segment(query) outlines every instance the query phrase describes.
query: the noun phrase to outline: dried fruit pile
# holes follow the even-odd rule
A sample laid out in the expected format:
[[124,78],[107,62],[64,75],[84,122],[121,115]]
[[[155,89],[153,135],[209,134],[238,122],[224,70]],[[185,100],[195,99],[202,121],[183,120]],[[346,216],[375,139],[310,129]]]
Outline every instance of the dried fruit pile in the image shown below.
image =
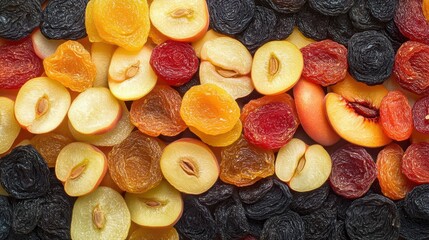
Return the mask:
[[0,0],[0,239],[172,239],[230,240],[316,239],[429,240],[429,1],[425,0],[62,0]]

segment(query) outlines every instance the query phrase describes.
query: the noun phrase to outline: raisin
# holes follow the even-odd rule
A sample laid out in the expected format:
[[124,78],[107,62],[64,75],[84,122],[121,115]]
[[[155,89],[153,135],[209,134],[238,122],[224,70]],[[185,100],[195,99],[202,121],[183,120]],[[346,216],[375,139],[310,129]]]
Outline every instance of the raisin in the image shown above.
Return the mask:
[[400,236],[405,239],[410,240],[428,240],[429,232],[429,222],[426,220],[411,217],[406,211],[404,207],[404,202],[402,201],[397,203],[397,206],[399,210],[400,222]]
[[429,92],[429,45],[413,41],[407,41],[399,48],[395,57],[394,72],[397,78],[396,79],[400,86],[416,94],[421,95],[427,95]]
[[13,149],[11,153],[1,158],[0,165],[0,182],[4,189],[13,197],[19,199],[37,198],[46,194],[50,186],[49,179],[49,169],[46,163],[38,152],[30,145],[23,146],[19,146]]
[[367,6],[369,0],[356,0],[355,3],[349,11],[349,16],[352,22],[353,26],[357,29],[362,31],[369,30],[379,30],[383,29],[385,24],[374,17],[371,14]]
[[407,195],[404,202],[404,207],[409,216],[413,218],[417,218],[427,220],[429,220],[429,184],[425,184],[416,187],[409,193]]
[[414,182],[419,183],[429,183],[429,161],[427,161],[427,156],[429,156],[429,143],[423,142],[419,143],[414,143],[409,146],[408,147],[405,152],[402,159],[402,173],[409,179]]
[[337,42],[346,46],[349,40],[356,32],[356,30],[353,25],[348,15],[349,14],[343,14],[336,17],[331,18],[329,22],[328,29],[328,34],[331,39]]
[[225,200],[229,198],[233,195],[234,191],[234,187],[232,185],[226,184],[220,181],[217,181],[209,190],[202,194],[198,196],[198,201],[201,203],[209,206],[214,205]]
[[244,208],[237,196],[236,196],[225,201],[218,205],[214,211],[214,215],[218,231],[222,240],[237,239],[248,235],[250,231],[250,227],[246,217]]
[[335,1],[329,0],[308,0],[309,4],[311,8],[324,15],[331,16],[337,16],[341,14],[347,13],[349,9],[353,6],[354,2],[354,0],[333,0]]
[[264,223],[264,227],[261,234],[260,240],[304,240],[304,236],[305,230],[304,223],[301,217],[296,213],[292,211],[288,211],[282,215],[271,217]]
[[229,35],[234,35],[240,33],[246,29],[252,20],[254,15],[255,9],[255,4],[254,0],[207,0],[210,18],[210,27],[217,31],[217,32]]
[[346,77],[348,65],[347,62],[347,49],[342,45],[331,40],[324,40],[318,42],[312,43],[302,48],[301,49],[304,61],[304,68],[302,74],[304,78],[317,84],[324,86],[328,86],[336,83],[342,80]]
[[3,38],[13,40],[18,40],[26,37],[30,35],[33,30],[40,24],[42,16],[42,10],[40,2],[37,0],[0,0],[0,37]]
[[150,60],[150,64],[152,68],[155,72],[159,78],[161,80],[172,86],[178,86],[182,85],[191,80],[191,79],[195,74],[198,70],[199,62],[195,52],[191,45],[187,43],[169,40],[155,47],[152,52]]
[[304,5],[307,1],[308,0],[260,0],[260,2],[280,13],[295,13],[299,11]]
[[163,147],[159,140],[144,135],[138,131],[134,131],[123,141],[120,144],[113,146],[112,150],[108,153],[108,163],[110,175],[114,181],[122,190],[133,193],[141,193],[151,189],[159,184],[162,179],[162,174],[159,162],[161,157]]
[[240,188],[238,190],[238,194],[240,198],[241,201],[247,204],[251,204],[256,202],[258,201],[272,188],[273,184],[273,179],[271,178],[265,178],[249,186]]
[[357,198],[363,196],[369,189],[376,178],[376,166],[370,154],[362,147],[357,146],[350,144],[348,144],[336,150],[331,156],[332,160],[332,171],[329,180],[333,191],[339,195],[348,198]]
[[43,67],[42,60],[34,53],[32,42],[30,38],[21,41],[0,46],[0,65],[2,69],[0,73],[0,89],[15,89],[19,88],[26,82],[30,79],[40,76],[43,72]]
[[407,139],[411,136],[413,129],[413,119],[412,110],[410,106],[407,98],[400,90],[390,92],[382,99],[379,111],[379,121],[382,127],[385,134],[389,137],[393,139],[398,141],[402,141]]
[[271,40],[283,40],[290,36],[292,32],[295,25],[296,18],[296,14],[287,14],[277,13],[277,22],[275,26],[271,35]]
[[422,43],[429,44],[429,21],[425,17],[423,13],[422,4],[422,0],[399,0],[398,5],[396,9],[394,20],[400,31],[404,36],[414,41],[417,41]]
[[399,0],[368,0],[367,5],[367,7],[372,16],[378,20],[383,22],[387,22],[393,19],[394,17],[396,8]]
[[391,43],[383,34],[375,31],[368,31],[354,34],[348,43],[348,56],[349,72],[355,79],[368,85],[374,85],[383,83],[387,79],[389,78],[392,72],[394,63],[394,58],[395,54]]
[[83,38],[87,35],[85,25],[85,9],[87,4],[89,0],[50,0],[46,6],[43,11],[43,21],[40,27],[41,32],[46,38],[51,39],[71,39],[75,40],[78,39]]
[[12,206],[10,203],[8,198],[4,196],[0,196],[0,239],[6,239],[9,234],[11,230],[12,222]]
[[308,214],[315,211],[320,208],[329,195],[330,189],[329,184],[325,184],[320,187],[314,190],[307,192],[292,192],[293,198],[292,202],[290,206],[290,209],[300,214],[305,215],[303,214]]
[[383,196],[376,194],[372,194],[353,201],[350,207],[348,208],[345,223],[347,233],[351,239],[365,239],[380,240],[399,239],[399,230],[400,222],[398,210],[394,202]]
[[307,215],[301,216],[304,222],[305,230],[305,239],[312,240],[312,239],[316,240],[327,239],[335,229],[335,225],[336,217],[335,213],[331,209],[321,208]]
[[50,168],[54,168],[56,163],[57,158],[59,153],[63,147],[72,142],[72,139],[57,133],[50,132],[45,134],[35,135],[30,141],[31,145],[37,150],[46,162]]
[[241,187],[251,185],[263,178],[270,176],[274,174],[274,164],[275,158],[274,153],[270,150],[264,150],[256,147],[247,142],[244,137],[241,137],[231,145],[223,148],[221,151],[220,174],[220,179],[225,182],[231,184]]
[[36,198],[32,199],[16,200],[13,205],[13,221],[12,228],[15,233],[20,234],[28,234],[35,229],[41,216],[42,212],[40,208],[43,202],[43,198]]
[[307,4],[297,15],[296,25],[303,35],[307,37],[318,41],[323,40],[328,38],[329,17],[317,12],[311,8]]

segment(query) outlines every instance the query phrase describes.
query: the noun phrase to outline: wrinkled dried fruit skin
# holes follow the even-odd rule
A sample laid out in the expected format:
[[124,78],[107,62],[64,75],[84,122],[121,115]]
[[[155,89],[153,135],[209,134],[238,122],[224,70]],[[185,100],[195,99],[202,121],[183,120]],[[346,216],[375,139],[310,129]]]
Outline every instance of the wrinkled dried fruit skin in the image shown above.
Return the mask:
[[351,239],[394,240],[399,238],[399,230],[400,222],[398,210],[394,202],[389,199],[377,194],[372,194],[361,198],[353,201],[353,202],[347,211],[347,216],[345,222],[347,233]]
[[418,218],[429,221],[429,184],[425,184],[416,187],[408,194],[407,195],[404,202],[404,208],[410,217],[414,218]]
[[427,220],[423,220],[418,218],[414,218],[410,216],[409,215],[405,209],[404,202],[405,201],[402,201],[397,203],[397,207],[399,211],[400,219],[400,236],[405,239],[410,240],[428,240],[429,238],[429,223]]
[[10,203],[8,198],[4,196],[0,196],[0,239],[6,239],[6,238],[11,230],[12,222],[12,207]]
[[419,183],[429,183],[429,162],[427,158],[429,155],[429,143],[423,142],[419,143],[414,143],[409,146],[406,150],[402,159],[402,171],[408,179],[414,182]]
[[19,88],[26,82],[30,79],[40,76],[43,72],[43,67],[42,60],[34,53],[32,42],[30,38],[26,39],[21,42],[6,44],[0,47],[0,65],[2,68],[0,72],[0,89],[15,89]]
[[254,184],[250,186],[244,187],[238,189],[238,194],[240,198],[240,199],[243,203],[250,204],[254,203],[260,200],[272,187],[274,183],[272,178],[266,178],[260,180]]
[[18,234],[11,231],[8,237],[8,239],[13,240],[17,239],[24,240],[41,240],[45,238],[41,238],[37,232],[38,229],[35,230],[37,231],[34,231],[28,234]]
[[383,83],[387,79],[389,78],[392,72],[394,63],[394,58],[395,54],[391,42],[382,34],[375,31],[368,31],[354,34],[348,43],[348,56],[349,72],[355,79],[368,85],[374,85]]
[[304,5],[307,1],[308,0],[260,0],[260,2],[270,7],[274,10],[281,13],[294,13],[299,11]]
[[396,53],[402,44],[408,40],[405,36],[402,35],[394,21],[395,20],[390,20],[392,21],[387,22],[384,30],[382,30],[382,33],[389,39],[392,44],[393,47]]
[[304,223],[301,217],[296,213],[292,211],[288,211],[281,215],[272,217],[267,220],[264,225],[261,235],[260,240],[304,240],[304,234],[305,230]]
[[41,3],[37,0],[0,0],[0,38],[3,38],[13,40],[18,40],[26,37],[40,24],[42,16],[42,12]]
[[224,182],[235,185],[239,187],[248,186],[253,184],[259,180],[265,178],[274,174],[274,163],[275,159],[274,154],[271,150],[264,150],[256,147],[247,142],[244,137],[241,137],[231,145],[223,148],[221,151],[220,174],[220,179]]
[[82,38],[87,35],[85,25],[85,9],[87,4],[89,0],[50,0],[43,11],[43,21],[40,27],[41,32],[46,38],[51,39],[72,39],[74,40]]
[[354,2],[354,0],[309,0],[309,6],[313,8],[315,10],[324,15],[331,16],[337,16],[341,14],[347,13],[349,9],[353,6]]
[[219,204],[214,211],[214,216],[216,223],[218,231],[222,240],[237,239],[248,235],[250,231],[250,227],[245,214],[245,211],[241,202],[239,201],[237,196],[235,196]]
[[392,20],[395,14],[396,7],[398,3],[399,0],[370,0],[367,2],[367,6],[372,16],[379,20],[379,21],[386,22]]
[[351,20],[354,27],[362,31],[369,30],[380,30],[384,28],[384,23],[373,17],[369,10],[367,6],[369,0],[355,0],[355,4],[352,7],[349,12],[349,16]]
[[13,197],[19,199],[37,198],[46,194],[50,186],[49,179],[49,169],[46,163],[38,152],[31,145],[19,146],[13,149],[12,152],[0,159],[0,182],[4,189]]
[[258,108],[267,104],[279,102],[287,104],[292,107],[295,115],[297,114],[294,101],[292,97],[288,94],[269,95],[265,96],[261,96],[259,93],[255,92],[255,96],[249,99],[245,98],[244,102],[246,103],[242,108],[240,119],[243,123],[246,122],[246,119],[249,114],[254,111]]
[[46,162],[50,168],[55,167],[56,161],[59,153],[62,149],[64,147],[68,144],[72,142],[72,139],[57,133],[52,132],[44,134],[35,135],[30,141],[33,146],[40,154]]
[[184,84],[180,86],[174,87],[179,93],[182,97],[188,90],[194,86],[199,85],[200,85],[199,73],[197,70],[197,72],[189,81]]
[[108,155],[108,163],[110,175],[114,181],[122,190],[133,193],[141,193],[149,190],[158,185],[162,179],[162,174],[159,162],[161,157],[163,147],[159,141],[154,138],[146,136],[138,131],[134,131],[123,141],[119,144],[114,146]]
[[331,232],[330,240],[348,240],[350,239],[347,234],[344,221],[342,220],[337,220],[335,224],[335,228],[333,232]]
[[309,7],[310,6],[305,6],[297,15],[296,25],[303,35],[314,40],[320,41],[328,38],[329,16],[325,16]]
[[411,40],[416,41],[427,44],[429,44],[429,23],[423,14],[422,5],[422,0],[399,0],[396,10],[394,19],[401,33],[405,36]]
[[272,35],[270,39],[273,40],[283,40],[287,38],[292,32],[295,25],[296,19],[296,14],[287,14],[277,13],[277,22],[273,30],[273,31]]
[[348,15],[349,14],[342,14],[338,16],[331,18],[329,22],[328,29],[328,34],[331,39],[345,46],[347,46],[348,41],[356,32],[356,30],[353,25]]
[[323,86],[328,86],[336,83],[342,80],[346,77],[348,67],[347,60],[347,49],[342,45],[331,40],[325,40],[313,43],[306,46],[301,49],[304,61],[304,68],[302,74],[304,78],[310,81]]
[[400,86],[416,94],[421,95],[427,95],[429,92],[429,45],[413,41],[406,41],[398,50],[395,59],[394,72],[396,76],[396,79]]
[[351,144],[348,144],[338,149],[331,155],[332,163],[332,171],[329,179],[331,187],[336,194],[347,198],[358,198],[364,195],[369,189],[376,178],[376,166],[371,156],[363,147],[356,146]]
[[335,229],[335,225],[336,217],[335,212],[330,209],[322,208],[307,215],[301,216],[304,222],[305,228],[305,239],[312,240],[327,239]]
[[330,191],[328,196],[319,209],[329,209],[335,213],[337,217],[337,219],[344,220],[346,217],[346,212],[348,208],[352,202],[352,200],[342,197],[338,195],[332,191]]
[[210,27],[216,31],[228,35],[234,35],[239,33],[243,31],[247,28],[251,21],[254,15],[255,9],[255,4],[254,0],[207,0],[208,7],[210,19]]
[[319,188],[312,191],[306,192],[292,192],[293,198],[290,207],[290,209],[302,215],[311,213],[319,209],[327,198],[329,194],[330,189],[329,185],[325,183],[325,184],[320,187]]
[[43,202],[44,198],[33,198],[35,199],[16,200],[13,205],[13,220],[12,229],[15,233],[20,234],[28,234],[35,229],[41,216],[42,212],[40,208]]
[[199,62],[195,52],[191,45],[187,43],[169,40],[155,47],[152,52],[150,60],[150,64],[155,72],[159,78],[164,81],[168,84],[172,86],[178,86],[182,85],[191,80],[191,79],[195,74],[198,70]]
[[209,190],[204,193],[200,194],[198,197],[198,201],[203,204],[209,206],[211,206],[223,201],[231,197],[233,194],[235,190],[234,186],[227,184],[224,183],[220,181],[217,181]]

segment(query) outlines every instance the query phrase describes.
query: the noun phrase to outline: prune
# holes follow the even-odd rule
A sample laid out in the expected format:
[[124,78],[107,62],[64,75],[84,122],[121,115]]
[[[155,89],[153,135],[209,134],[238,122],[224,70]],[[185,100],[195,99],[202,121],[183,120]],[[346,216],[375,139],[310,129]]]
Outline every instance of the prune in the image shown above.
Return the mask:
[[408,147],[405,152],[402,159],[402,173],[409,179],[414,182],[419,183],[429,183],[429,162],[426,157],[429,156],[429,143],[423,142],[419,143],[414,143],[409,146]]
[[398,211],[399,209],[400,223],[400,236],[405,239],[410,240],[429,240],[429,221],[417,218],[414,218],[408,215],[408,214],[404,208],[404,202],[402,201],[397,203]]
[[47,163],[50,168],[54,168],[56,163],[57,158],[59,153],[63,147],[72,142],[72,139],[57,133],[50,132],[45,134],[35,135],[30,141],[31,145],[36,149]]
[[250,227],[247,221],[244,209],[242,205],[237,196],[236,196],[225,201],[218,205],[214,211],[214,215],[218,230],[219,233],[222,240],[237,239],[248,235],[250,231]]
[[394,20],[390,20],[392,21],[387,22],[385,28],[385,30],[388,35],[393,40],[401,44],[407,41],[408,39],[401,33]]
[[423,13],[422,0],[399,0],[397,8],[396,8],[394,20],[400,31],[403,35],[411,40],[416,41],[427,44],[429,44],[429,21],[425,17]]
[[251,185],[263,178],[270,176],[274,174],[274,165],[275,157],[273,151],[269,150],[264,150],[256,147],[247,142],[244,137],[241,137],[231,145],[223,148],[221,151],[220,174],[220,179],[225,182],[241,187]]
[[12,152],[2,158],[0,162],[0,182],[4,189],[13,197],[19,199],[37,198],[46,194],[49,188],[49,169],[46,163],[38,152],[30,144],[25,146],[19,146],[13,149]]
[[249,224],[250,229],[249,230],[252,237],[256,238],[255,240],[260,238],[263,228],[265,221],[266,220],[255,220],[247,218],[247,220]]
[[346,212],[352,201],[352,200],[343,197],[338,195],[332,191],[330,191],[328,196],[319,209],[329,209],[335,213],[336,213],[337,219],[339,219],[344,220],[346,216]]
[[274,11],[268,8],[261,6],[256,6],[254,16],[252,20],[246,29],[241,33],[237,37],[238,40],[243,43],[250,52],[254,53],[256,50],[258,48],[271,39],[271,37],[273,26],[275,26],[277,22],[277,17]]
[[330,184],[334,192],[346,198],[357,198],[363,196],[369,189],[376,178],[376,166],[370,154],[362,147],[348,144],[338,149],[331,155],[332,161],[332,170],[330,178],[329,177]]
[[337,220],[335,224],[335,228],[334,231],[331,232],[330,240],[348,240],[350,239],[347,234],[344,221],[342,220]]
[[0,37],[3,38],[13,40],[18,40],[30,35],[34,28],[36,28],[40,24],[42,16],[42,10],[40,2],[37,0],[0,0]]
[[335,229],[336,216],[334,210],[323,208],[318,209],[318,210],[307,215],[301,216],[304,222],[305,230],[305,239],[308,240],[313,240],[311,239],[317,240],[328,239],[331,234]]
[[41,216],[42,212],[40,208],[43,202],[43,198],[33,198],[35,199],[16,200],[13,205],[13,221],[12,228],[15,233],[20,234],[28,234],[35,229]]
[[396,79],[400,86],[416,94],[421,95],[427,95],[429,92],[429,45],[413,41],[407,41],[399,48],[395,57],[395,61],[394,72],[396,76]]
[[220,181],[217,181],[209,190],[202,194],[198,196],[198,200],[203,204],[211,206],[216,204],[227,199],[232,196],[234,192],[234,188],[232,185],[226,184]]
[[217,230],[216,227],[216,223],[211,214],[208,208],[200,204],[195,198],[187,197],[184,201],[184,208],[183,213],[181,217],[175,226],[181,237],[185,239],[202,240],[215,239],[216,234]]
[[331,18],[329,22],[328,29],[328,34],[331,39],[337,42],[346,46],[349,40],[356,32],[356,30],[353,25],[348,15],[349,14],[343,14],[336,17]]
[[326,39],[328,36],[329,17],[321,14],[322,13],[317,12],[308,6],[305,6],[297,15],[296,25],[303,35],[307,37],[318,41]]
[[255,10],[255,4],[254,0],[207,0],[210,18],[210,27],[216,31],[223,34],[232,35],[238,34],[246,29],[252,20]]
[[304,67],[302,75],[305,79],[323,86],[328,86],[336,83],[342,80],[346,77],[348,65],[347,62],[347,49],[342,45],[331,40],[325,40],[313,43],[301,48],[304,61]]
[[271,40],[283,40],[287,38],[292,32],[295,25],[296,18],[296,14],[284,14],[278,13],[277,16],[277,22],[275,26],[271,35]]
[[296,213],[292,211],[287,211],[287,212],[278,216],[271,217],[265,222],[264,227],[261,234],[260,240],[304,240],[304,231],[305,233],[304,223],[301,217]]
[[329,184],[325,184],[320,187],[319,188],[312,191],[306,192],[294,192],[292,193],[293,197],[292,201],[290,205],[290,209],[300,214],[308,214],[315,211],[320,208],[329,195],[330,189]]
[[293,13],[297,12],[304,6],[307,1],[308,0],[260,0],[261,3],[272,8],[274,10],[281,13]]
[[391,43],[383,34],[375,31],[368,31],[354,34],[348,43],[348,56],[349,72],[355,79],[368,85],[373,85],[380,84],[390,77],[393,69],[395,54]]
[[355,3],[349,11],[349,16],[351,20],[354,27],[362,31],[369,30],[379,30],[383,29],[385,24],[374,17],[371,14],[367,6],[368,2],[368,0],[356,0]]
[[393,19],[393,18],[395,14],[395,10],[398,3],[398,0],[368,0],[367,3],[367,7],[372,16],[378,20],[383,22],[387,22]]
[[52,238],[46,238],[38,237],[37,230],[32,232],[28,234],[23,234],[13,233],[15,232],[11,231],[7,239],[10,240],[35,240],[50,239],[54,239]]
[[72,39],[74,40],[82,38],[87,35],[85,25],[85,9],[87,4],[89,0],[50,0],[46,6],[43,11],[43,21],[40,27],[41,32],[46,38],[51,39]]
[[273,184],[273,179],[271,178],[267,178],[258,181],[250,186],[244,187],[238,189],[238,194],[240,198],[241,201],[247,204],[251,204],[256,202],[258,201],[272,188]]
[[426,220],[429,220],[429,184],[425,184],[416,187],[410,192],[407,195],[404,201],[404,208],[410,217],[414,218],[418,218]]
[[9,234],[11,230],[12,220],[12,207],[7,197],[3,196],[0,196],[0,239],[6,239]]
[[390,240],[390,239],[394,240],[399,238],[399,230],[400,222],[398,210],[394,202],[383,196],[376,194],[372,194],[353,201],[350,207],[348,208],[345,223],[347,233],[351,239],[355,239]]
[[[0,73],[0,89],[15,89],[19,88],[26,82],[30,79],[40,76],[43,72],[43,67],[42,60],[34,53],[32,42],[30,38],[29,38],[19,42],[13,43],[0,46],[0,66],[2,66],[2,70]],[[1,20],[1,14],[0,17]]]
[[244,208],[245,208],[246,214],[249,218],[256,220],[263,220],[282,213],[287,210],[292,200],[292,196],[289,189],[287,185],[282,182],[278,180],[274,179],[273,182],[273,187],[262,197],[257,201],[251,204],[243,204]]
[[309,4],[311,8],[324,15],[331,16],[338,16],[338,15],[347,13],[349,9],[353,6],[355,0],[308,0]]

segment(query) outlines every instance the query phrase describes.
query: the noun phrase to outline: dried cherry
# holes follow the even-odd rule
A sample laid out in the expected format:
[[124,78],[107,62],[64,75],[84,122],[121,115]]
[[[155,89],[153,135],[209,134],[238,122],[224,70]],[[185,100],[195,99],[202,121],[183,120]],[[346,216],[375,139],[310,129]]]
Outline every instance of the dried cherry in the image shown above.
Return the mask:
[[307,1],[308,0],[259,0],[260,2],[276,11],[280,13],[293,13],[297,12],[304,6]]
[[349,14],[343,14],[336,17],[332,17],[329,22],[328,29],[328,34],[331,39],[337,42],[346,46],[347,46],[348,41],[356,32],[356,30],[353,25],[348,15]]
[[302,218],[296,213],[292,211],[288,211],[283,214],[269,218],[265,223],[261,235],[260,240],[304,240],[305,227]]
[[13,40],[18,40],[27,37],[40,24],[42,16],[42,10],[41,3],[37,0],[0,0],[0,38],[3,38]]
[[369,9],[368,8],[368,1],[371,1],[369,0],[356,0],[355,3],[349,11],[349,16],[351,20],[354,27],[362,31],[369,30],[379,30],[383,29],[385,24],[374,17],[372,15]]
[[331,16],[337,16],[341,14],[347,13],[349,9],[353,6],[354,2],[354,0],[334,0],[336,1],[328,0],[310,0],[308,1],[310,6],[311,7],[318,12],[324,15]]
[[30,141],[31,145],[37,150],[46,162],[50,168],[54,168],[56,163],[57,158],[59,153],[62,149],[64,147],[68,144],[72,142],[72,139],[57,133],[50,132],[45,134],[35,135]]
[[425,17],[423,13],[422,4],[422,0],[399,0],[398,5],[395,12],[394,20],[400,31],[403,35],[412,40],[427,44],[429,44],[429,21]]
[[415,218],[426,220],[429,220],[429,184],[424,184],[414,188],[411,192],[408,193],[404,201],[404,208],[410,217]]
[[12,222],[12,206],[10,203],[8,198],[4,196],[0,196],[0,239],[6,239],[9,234],[11,230]]
[[314,10],[307,5],[297,14],[296,25],[303,35],[307,37],[318,41],[326,39],[328,37],[329,17],[322,14]]
[[325,184],[320,187],[319,188],[312,191],[306,192],[292,192],[293,198],[290,207],[290,209],[300,214],[305,215],[303,214],[308,214],[315,211],[320,208],[327,198],[329,196],[330,188],[328,184]]
[[254,0],[207,0],[210,18],[210,26],[216,31],[223,34],[232,35],[240,33],[246,29],[252,20],[254,15],[255,9],[255,4]]
[[405,152],[402,159],[402,171],[405,176],[412,181],[418,183],[429,183],[429,162],[426,157],[429,156],[429,143],[422,142],[420,143],[414,143],[409,146],[408,147]]

